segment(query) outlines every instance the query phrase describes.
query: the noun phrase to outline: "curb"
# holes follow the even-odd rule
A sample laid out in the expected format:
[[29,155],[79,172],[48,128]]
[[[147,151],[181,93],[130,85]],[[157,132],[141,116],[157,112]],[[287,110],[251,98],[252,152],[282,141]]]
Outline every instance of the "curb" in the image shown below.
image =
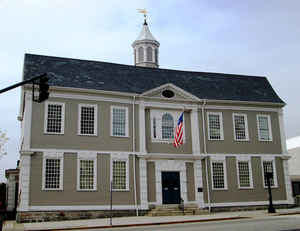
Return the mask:
[[281,216],[294,215],[299,215],[300,213],[300,212],[292,212],[288,213],[280,213],[273,216]]
[[175,224],[194,223],[207,222],[218,221],[235,220],[252,218],[250,217],[229,217],[225,218],[218,218],[195,220],[176,221],[164,222],[145,223],[129,224],[110,225],[100,226],[80,227],[74,227],[57,229],[51,229],[31,230],[25,230],[28,231],[43,231],[48,230],[46,231],[52,230],[50,231],[69,230],[77,230],[96,229],[115,228],[131,227],[146,226],[164,225]]

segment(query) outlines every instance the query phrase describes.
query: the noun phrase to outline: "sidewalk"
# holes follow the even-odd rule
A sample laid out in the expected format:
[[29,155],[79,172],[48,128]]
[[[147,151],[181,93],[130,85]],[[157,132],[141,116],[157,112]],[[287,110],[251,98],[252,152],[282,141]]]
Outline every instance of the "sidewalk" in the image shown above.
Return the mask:
[[[137,226],[156,225],[169,224],[199,222],[220,221],[225,220],[229,220],[251,218],[262,218],[268,216],[276,216],[292,214],[300,214],[300,207],[296,208],[290,209],[278,209],[276,214],[268,214],[266,210],[250,211],[230,212],[214,213],[207,215],[183,216],[174,216],[152,217],[143,216],[139,217],[129,217],[113,218],[112,222],[114,227],[124,227]],[[18,230],[24,230],[28,231],[33,230],[70,230],[94,228],[110,228],[110,219],[106,218],[101,219],[77,220],[52,222],[32,223],[17,224],[16,222],[12,221],[5,222],[3,227],[3,231]]]

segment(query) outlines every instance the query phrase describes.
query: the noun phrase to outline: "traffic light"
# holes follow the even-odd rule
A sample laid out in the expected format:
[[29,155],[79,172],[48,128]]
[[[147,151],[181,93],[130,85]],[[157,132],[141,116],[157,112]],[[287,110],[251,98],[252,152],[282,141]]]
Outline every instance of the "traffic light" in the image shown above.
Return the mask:
[[48,78],[46,77],[42,77],[41,79],[40,77],[39,84],[39,95],[38,102],[42,102],[48,99],[49,95],[48,89],[49,90]]

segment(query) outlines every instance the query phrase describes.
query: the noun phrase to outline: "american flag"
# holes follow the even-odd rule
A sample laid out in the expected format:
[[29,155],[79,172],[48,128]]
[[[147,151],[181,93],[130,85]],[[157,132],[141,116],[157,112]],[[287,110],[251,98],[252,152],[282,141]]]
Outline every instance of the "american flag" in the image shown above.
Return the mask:
[[178,120],[175,132],[174,142],[173,143],[174,147],[176,147],[176,148],[183,144],[183,116],[184,112],[182,112]]

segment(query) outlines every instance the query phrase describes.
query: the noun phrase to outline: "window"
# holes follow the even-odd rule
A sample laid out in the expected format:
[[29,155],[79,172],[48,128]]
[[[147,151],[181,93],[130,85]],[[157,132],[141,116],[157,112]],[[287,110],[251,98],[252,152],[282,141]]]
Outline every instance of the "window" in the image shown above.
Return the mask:
[[153,61],[152,52],[153,54],[152,49],[151,47],[147,47],[147,60],[148,62],[152,62]]
[[97,134],[97,105],[83,104],[79,104],[79,129],[78,134],[81,135],[89,135],[96,136]]
[[138,50],[138,61],[140,62],[144,62],[144,48],[143,47],[139,47]]
[[156,133],[156,119],[154,116],[153,121],[153,138],[157,138]]
[[212,186],[213,190],[222,190],[227,189],[226,169],[226,165],[225,158],[221,160],[217,159],[213,159],[211,160],[212,178]]
[[167,113],[162,116],[162,138],[165,139],[173,139],[174,137],[174,121],[172,115],[171,115],[168,113]]
[[247,115],[245,114],[238,114],[234,113],[233,116],[234,134],[234,139],[237,141],[249,141],[248,132]]
[[115,160],[113,156],[112,158],[112,162],[111,166],[112,170],[112,189],[115,191],[125,191],[129,190],[129,172],[128,159],[116,158]]
[[124,137],[128,137],[128,108],[126,107],[120,107],[112,106],[111,109],[111,116],[112,120],[111,129],[111,135],[114,136]]
[[268,187],[267,181],[267,177],[266,179],[265,175],[267,172],[271,172],[273,174],[273,178],[270,179],[271,188],[272,187],[277,187],[277,177],[275,165],[275,159],[273,158],[262,158],[262,163],[263,175],[264,187]]
[[209,140],[224,140],[222,114],[221,112],[208,112],[207,116],[208,126],[208,136]]
[[244,188],[253,188],[252,167],[251,169],[251,160],[250,158],[246,158],[238,157],[236,161],[237,165],[238,182],[239,188],[243,189]]
[[269,115],[257,115],[257,121],[258,133],[259,141],[272,141],[271,123],[271,120]]
[[80,191],[92,191],[97,189],[97,153],[93,152],[79,152],[77,155],[77,190]]
[[44,153],[43,160],[43,185],[42,189],[45,190],[62,190],[63,184],[63,153]]
[[158,64],[158,50],[159,49],[155,48],[155,63]]
[[64,103],[54,102],[46,102],[45,105],[45,123],[44,132],[48,134],[64,134],[64,114],[65,112],[64,107]]

